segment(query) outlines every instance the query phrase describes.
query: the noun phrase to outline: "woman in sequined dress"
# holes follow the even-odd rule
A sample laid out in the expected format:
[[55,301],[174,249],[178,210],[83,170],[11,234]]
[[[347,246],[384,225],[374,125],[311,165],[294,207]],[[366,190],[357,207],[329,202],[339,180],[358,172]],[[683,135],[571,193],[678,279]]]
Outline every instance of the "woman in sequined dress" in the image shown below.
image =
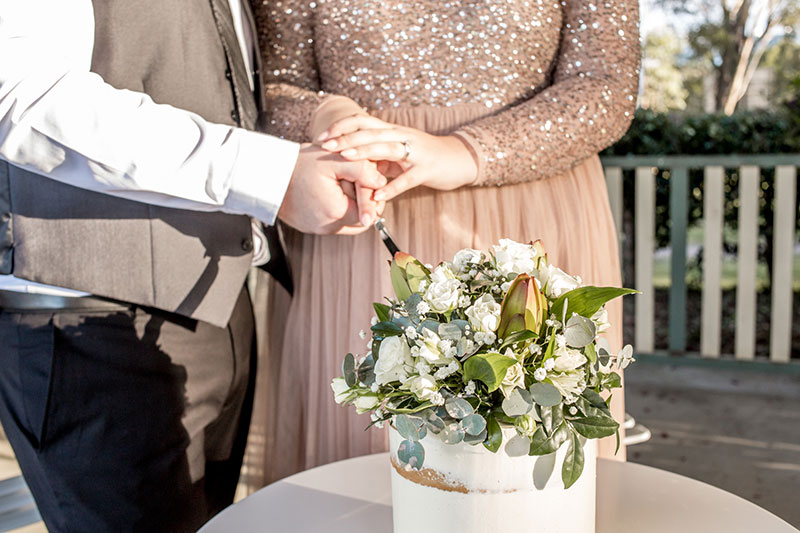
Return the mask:
[[[451,258],[462,247],[485,249],[503,237],[525,242],[542,238],[553,263],[595,285],[621,285],[615,230],[598,153],[626,131],[635,105],[639,64],[638,9],[636,0],[422,0],[400,1],[345,0],[257,0],[254,4],[266,74],[270,133],[301,142],[328,137],[328,148],[348,157],[395,161],[381,165],[393,174],[407,173],[385,191],[388,201],[384,215],[399,246],[428,264]],[[331,461],[386,450],[386,437],[382,431],[363,431],[369,420],[335,404],[329,386],[345,353],[367,351],[357,331],[370,328],[371,303],[393,293],[385,263],[390,257],[375,231],[353,237],[304,235],[284,227],[287,251],[295,280],[293,299],[275,285],[268,290],[269,332],[284,332],[270,337],[260,373],[260,390],[254,422],[265,439],[263,454],[264,483]],[[609,308],[611,344],[621,345],[621,305],[617,302]],[[620,421],[625,409],[619,393],[611,408]],[[600,444],[603,456],[613,455],[613,442]]]

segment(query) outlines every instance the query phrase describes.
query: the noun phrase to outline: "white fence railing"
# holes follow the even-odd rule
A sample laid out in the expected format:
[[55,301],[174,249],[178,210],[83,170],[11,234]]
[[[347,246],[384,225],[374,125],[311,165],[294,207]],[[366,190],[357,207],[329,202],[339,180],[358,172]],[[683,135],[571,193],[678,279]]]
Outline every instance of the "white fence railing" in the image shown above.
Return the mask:
[[671,258],[669,300],[669,353],[686,353],[686,313],[687,291],[686,279],[689,169],[704,169],[703,217],[704,237],[703,243],[700,352],[703,357],[719,358],[721,353],[722,309],[722,275],[725,179],[725,168],[739,168],[737,269],[734,355],[737,360],[753,360],[756,352],[756,291],[759,230],[759,195],[761,184],[761,169],[774,168],[774,212],[769,361],[787,364],[791,358],[793,275],[796,217],[796,180],[800,154],[775,155],[651,156],[604,157],[604,163],[612,212],[618,228],[622,228],[624,208],[624,170],[634,170],[635,214],[634,233],[635,287],[643,293],[637,297],[634,341],[638,353],[654,353],[655,310],[653,276],[655,241],[657,169],[669,169],[670,236]]

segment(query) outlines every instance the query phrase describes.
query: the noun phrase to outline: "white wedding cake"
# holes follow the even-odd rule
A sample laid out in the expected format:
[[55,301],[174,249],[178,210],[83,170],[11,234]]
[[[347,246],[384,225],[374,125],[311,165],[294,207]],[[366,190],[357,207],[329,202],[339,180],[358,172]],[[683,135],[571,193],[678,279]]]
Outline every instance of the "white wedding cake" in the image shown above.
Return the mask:
[[501,531],[505,533],[595,533],[595,516],[597,440],[589,440],[584,443],[585,464],[582,476],[568,489],[564,489],[561,472],[567,445],[550,455],[527,456],[528,440],[517,437],[515,428],[504,428],[503,446],[495,455],[481,445],[473,446],[466,444],[448,445],[430,433],[422,440],[425,450],[425,464],[421,471],[402,466],[395,453],[403,439],[394,429],[390,429],[390,442],[392,469],[392,497],[394,512],[394,533],[439,533],[451,531],[470,533]]

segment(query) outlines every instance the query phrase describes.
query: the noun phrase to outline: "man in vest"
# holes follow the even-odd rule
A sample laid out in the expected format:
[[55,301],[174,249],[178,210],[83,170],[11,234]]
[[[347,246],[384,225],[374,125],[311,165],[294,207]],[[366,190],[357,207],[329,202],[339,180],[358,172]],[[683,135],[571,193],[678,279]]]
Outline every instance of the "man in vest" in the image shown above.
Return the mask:
[[49,531],[193,531],[232,501],[241,466],[252,400],[253,313],[244,286],[248,269],[268,256],[262,223],[273,226],[277,218],[305,232],[334,233],[370,224],[379,208],[364,194],[356,206],[353,183],[368,193],[386,183],[373,166],[348,163],[310,146],[302,146],[254,132],[265,112],[250,8],[239,0],[11,0],[0,3],[0,418]]

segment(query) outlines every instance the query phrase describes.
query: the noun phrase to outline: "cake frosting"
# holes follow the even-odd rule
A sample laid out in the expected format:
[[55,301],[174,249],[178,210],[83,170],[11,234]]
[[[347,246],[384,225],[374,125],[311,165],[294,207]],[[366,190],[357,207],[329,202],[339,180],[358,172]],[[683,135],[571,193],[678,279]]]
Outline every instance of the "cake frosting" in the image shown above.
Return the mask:
[[431,433],[422,440],[425,450],[425,462],[419,471],[402,466],[395,453],[403,437],[390,428],[394,533],[440,533],[447,532],[474,533],[492,531],[538,533],[595,533],[595,497],[597,442],[593,439],[584,443],[585,466],[582,476],[566,491],[561,478],[561,468],[568,448],[566,443],[555,453],[544,456],[527,456],[527,439],[518,436],[513,428],[503,428],[503,444],[498,453],[489,452],[482,445],[472,446],[467,444],[447,445]]

